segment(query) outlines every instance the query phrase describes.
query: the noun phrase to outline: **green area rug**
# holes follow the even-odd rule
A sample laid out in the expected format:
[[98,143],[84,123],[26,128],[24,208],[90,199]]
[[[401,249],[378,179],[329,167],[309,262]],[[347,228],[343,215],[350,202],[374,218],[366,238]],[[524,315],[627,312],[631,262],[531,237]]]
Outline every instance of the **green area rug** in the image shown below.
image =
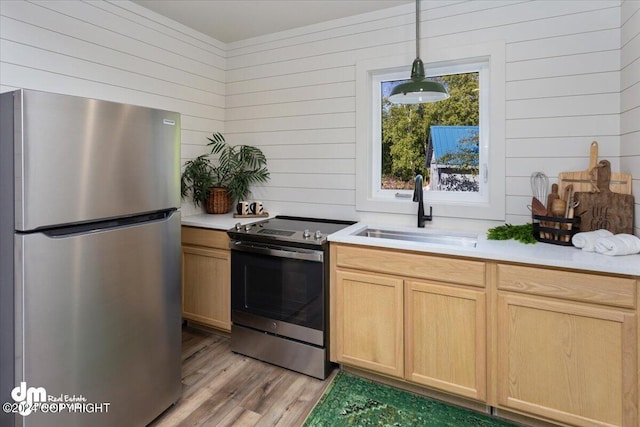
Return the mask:
[[304,426],[312,427],[357,426],[398,426],[451,427],[485,427],[494,426],[515,427],[515,425],[477,412],[450,405],[412,393],[357,377],[340,371],[325,392],[305,421]]

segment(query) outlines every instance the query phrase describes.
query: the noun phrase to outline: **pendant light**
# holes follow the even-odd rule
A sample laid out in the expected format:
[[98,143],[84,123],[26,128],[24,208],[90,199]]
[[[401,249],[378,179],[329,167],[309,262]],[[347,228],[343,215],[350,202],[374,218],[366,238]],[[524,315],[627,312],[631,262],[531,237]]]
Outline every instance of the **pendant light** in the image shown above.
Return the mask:
[[420,58],[420,50],[419,46],[420,40],[419,32],[420,24],[420,11],[419,0],[416,0],[416,58],[413,63],[411,74],[411,80],[394,87],[388,98],[390,102],[398,104],[415,104],[433,102],[449,98],[449,95],[445,87],[440,83],[426,79],[423,62]]

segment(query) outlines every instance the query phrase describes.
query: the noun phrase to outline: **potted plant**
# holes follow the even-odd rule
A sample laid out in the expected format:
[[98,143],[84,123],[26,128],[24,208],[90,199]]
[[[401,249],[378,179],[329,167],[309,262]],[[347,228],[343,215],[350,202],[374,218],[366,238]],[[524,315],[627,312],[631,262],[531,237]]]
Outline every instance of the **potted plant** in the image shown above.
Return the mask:
[[[260,149],[252,146],[244,145],[230,146],[221,133],[217,132],[208,138],[211,149],[210,154],[204,154],[186,162],[181,178],[181,194],[184,199],[190,193],[195,207],[203,203],[208,213],[227,213],[232,209],[234,201],[244,199],[249,195],[251,184],[267,182],[270,176],[266,166],[266,157]],[[216,164],[210,157],[214,155],[218,155]]]

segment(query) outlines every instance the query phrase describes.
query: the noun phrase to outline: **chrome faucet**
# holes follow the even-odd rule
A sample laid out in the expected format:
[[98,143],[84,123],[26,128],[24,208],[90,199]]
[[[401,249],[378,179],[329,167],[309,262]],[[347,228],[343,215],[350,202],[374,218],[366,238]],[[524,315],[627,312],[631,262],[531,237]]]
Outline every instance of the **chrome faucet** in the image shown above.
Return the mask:
[[429,210],[429,215],[424,215],[423,192],[423,179],[422,175],[418,174],[415,178],[414,189],[413,201],[418,202],[417,225],[420,229],[425,227],[425,221],[432,221],[432,206]]

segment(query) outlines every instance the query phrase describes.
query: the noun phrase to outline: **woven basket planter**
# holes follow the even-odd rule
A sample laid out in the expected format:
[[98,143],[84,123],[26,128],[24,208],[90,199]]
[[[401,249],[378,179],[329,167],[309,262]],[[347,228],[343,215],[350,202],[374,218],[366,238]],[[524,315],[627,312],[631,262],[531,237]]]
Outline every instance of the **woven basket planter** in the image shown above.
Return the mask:
[[210,214],[224,214],[230,212],[232,209],[232,199],[226,188],[213,187],[215,188],[211,188],[209,196],[205,208],[206,212]]

